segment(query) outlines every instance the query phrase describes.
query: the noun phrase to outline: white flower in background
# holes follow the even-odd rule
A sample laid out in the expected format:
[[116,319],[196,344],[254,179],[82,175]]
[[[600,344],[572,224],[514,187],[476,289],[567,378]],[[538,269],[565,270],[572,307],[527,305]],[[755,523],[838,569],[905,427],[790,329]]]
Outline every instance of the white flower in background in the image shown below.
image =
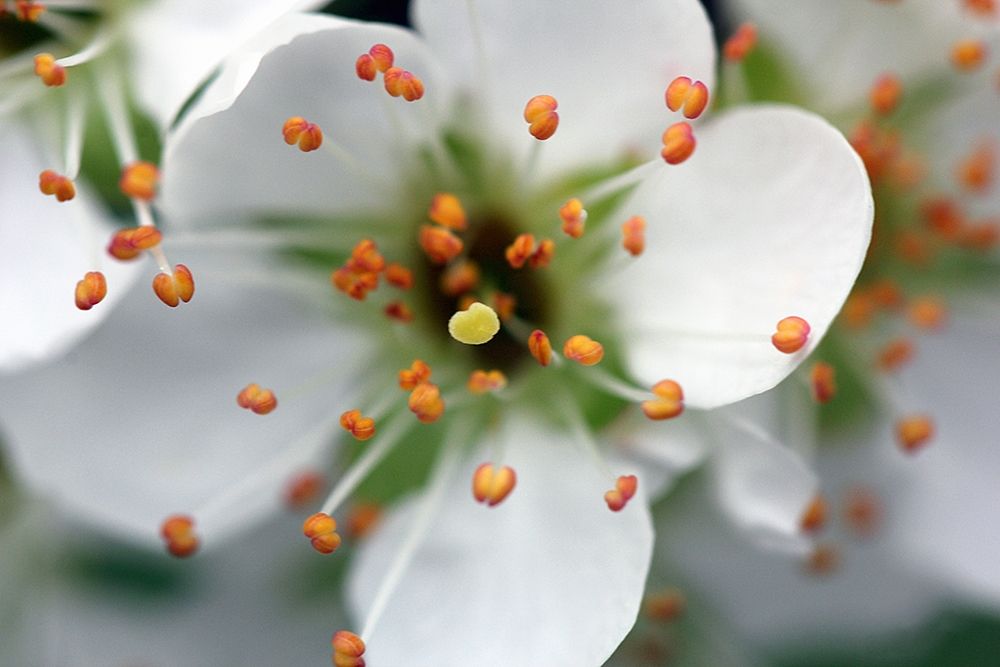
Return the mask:
[[[316,463],[341,425],[366,443],[305,529],[318,551],[334,551],[341,541],[330,518],[368,475],[399,476],[396,487],[423,483],[428,459],[438,458],[421,496],[400,506],[354,562],[348,589],[371,663],[402,664],[419,648],[422,661],[444,664],[600,664],[634,623],[654,541],[646,502],[664,482],[663,465],[624,463],[605,443],[670,461],[672,474],[710,455],[722,503],[751,532],[787,538],[814,489],[812,475],[793,454],[763,437],[754,457],[733,447],[685,446],[680,430],[700,428],[700,412],[765,391],[793,371],[823,335],[856,278],[869,239],[871,203],[865,171],[841,135],[814,116],[779,105],[734,111],[701,122],[698,80],[711,92],[715,52],[710,28],[697,2],[638,2],[629,13],[598,3],[416,3],[418,32],[320,17],[292,26],[303,34],[262,57],[232,57],[166,139],[162,209],[199,263],[199,298],[174,314],[140,299],[123,305],[72,360],[4,383],[15,400],[0,407],[18,469],[32,484],[58,496],[64,509],[151,544],[163,517],[180,510],[164,534],[175,554],[218,544],[276,504],[295,473]],[[343,634],[334,645],[341,663],[360,657],[358,637]],[[329,321],[295,311],[300,298],[333,311]],[[676,423],[655,425],[641,415],[678,416]],[[57,419],[38,419],[37,396]],[[497,308],[472,307],[462,315],[467,296]]]

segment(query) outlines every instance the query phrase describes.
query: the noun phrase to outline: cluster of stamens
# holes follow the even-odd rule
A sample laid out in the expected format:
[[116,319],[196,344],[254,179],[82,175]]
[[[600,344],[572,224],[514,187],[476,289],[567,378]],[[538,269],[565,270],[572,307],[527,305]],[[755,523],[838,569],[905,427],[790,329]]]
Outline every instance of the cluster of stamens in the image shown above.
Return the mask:
[[421,79],[408,70],[394,66],[395,57],[393,52],[386,44],[376,44],[370,48],[368,52],[359,56],[355,64],[355,70],[358,77],[365,81],[374,81],[380,72],[383,76],[383,84],[387,93],[393,97],[400,97],[409,102],[419,100],[424,94],[424,85]]

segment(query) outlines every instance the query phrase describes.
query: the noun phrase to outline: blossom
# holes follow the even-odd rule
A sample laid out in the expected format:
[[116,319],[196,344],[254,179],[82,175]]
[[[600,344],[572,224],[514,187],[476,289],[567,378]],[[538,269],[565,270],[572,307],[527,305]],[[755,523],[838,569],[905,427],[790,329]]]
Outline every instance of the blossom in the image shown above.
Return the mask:
[[[71,385],[57,366],[12,381],[18,397],[62,386],[46,398],[104,436],[101,450],[80,451],[111,490],[98,493],[70,467],[51,469],[40,443],[66,448],[60,425],[29,418],[24,403],[0,406],[24,475],[71,498],[65,504],[139,539],[158,543],[157,525],[171,513],[209,550],[279,501],[280,491],[301,468],[315,464],[341,426],[365,444],[304,531],[318,551],[334,551],[342,541],[331,516],[371,471],[390,464],[395,488],[417,485],[424,493],[394,510],[354,561],[349,591],[371,662],[404,663],[417,645],[429,663],[505,663],[514,649],[526,664],[595,664],[605,660],[634,622],[654,539],[646,504],[667,477],[699,460],[683,446],[668,473],[625,461],[604,444],[670,441],[645,415],[698,419],[697,413],[767,390],[791,372],[821,339],[855,278],[868,242],[872,208],[865,172],[841,135],[811,114],[780,106],[731,111],[701,123],[696,101],[664,102],[665,89],[682,75],[712,89],[715,45],[697,2],[644,2],[627,14],[593,3],[417,3],[418,34],[387,26],[321,18],[262,57],[254,47],[231,58],[166,138],[162,211],[190,240],[217,281],[171,325],[153,318],[128,354],[112,325],[80,351],[87,368]],[[788,457],[761,447],[764,462],[733,452],[716,456],[723,502],[739,510],[747,527],[782,534],[811,493],[809,475],[793,460],[785,496],[765,464]],[[133,413],[120,409],[134,389],[113,381],[113,400],[74,404],[98,370],[114,377],[141,356],[157,392]],[[447,330],[468,295],[502,324]],[[317,326],[317,309],[296,318],[283,290],[333,309],[334,317]],[[782,352],[771,343],[777,322],[793,318],[802,339]],[[560,217],[581,219],[574,197],[588,210],[582,237],[559,238]],[[644,242],[620,247],[621,225],[639,216],[646,221]],[[125,451],[132,462],[109,469],[129,434],[145,435]],[[472,396],[463,387],[473,371],[500,371],[476,382]],[[238,404],[260,414],[218,409],[238,393]],[[154,340],[170,345],[158,355],[143,355]],[[541,604],[545,626],[523,611]],[[421,462],[439,452],[429,478]],[[330,369],[295,387],[315,367]],[[128,322],[134,315],[120,307],[112,316]],[[273,387],[274,401],[254,402]]]

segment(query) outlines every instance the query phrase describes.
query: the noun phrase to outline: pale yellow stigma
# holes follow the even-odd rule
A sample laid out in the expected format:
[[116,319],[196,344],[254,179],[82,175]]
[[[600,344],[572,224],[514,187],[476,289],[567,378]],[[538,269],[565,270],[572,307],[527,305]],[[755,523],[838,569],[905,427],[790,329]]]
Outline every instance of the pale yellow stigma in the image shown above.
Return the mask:
[[483,303],[475,302],[466,310],[456,312],[449,320],[448,329],[451,336],[457,341],[471,345],[478,345],[490,341],[500,329],[500,321],[495,311]]

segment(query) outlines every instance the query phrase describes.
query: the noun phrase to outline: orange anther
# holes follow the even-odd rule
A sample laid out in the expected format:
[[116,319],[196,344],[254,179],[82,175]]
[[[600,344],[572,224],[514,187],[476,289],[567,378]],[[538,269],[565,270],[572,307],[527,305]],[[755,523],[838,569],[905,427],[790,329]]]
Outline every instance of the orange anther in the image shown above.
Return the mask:
[[757,42],[757,29],[755,25],[749,22],[741,24],[725,43],[723,47],[723,54],[726,60],[733,62],[742,62],[755,46]]
[[376,272],[368,272],[356,273],[345,267],[341,267],[331,272],[331,283],[340,291],[357,300],[364,300],[369,292],[377,289],[379,277]]
[[418,359],[413,361],[410,368],[398,371],[398,382],[400,387],[405,390],[412,390],[419,385],[428,381],[432,372],[431,367],[421,360]]
[[475,470],[472,481],[472,490],[474,498],[481,503],[486,503],[492,507],[502,502],[511,492],[516,484],[516,473],[510,466],[503,466],[498,470],[490,463],[483,463]]
[[633,216],[626,221],[622,226],[623,242],[623,246],[627,252],[633,256],[638,256],[643,252],[645,244],[645,234],[646,220],[641,216]]
[[364,239],[353,247],[350,257],[344,265],[349,270],[356,273],[373,272],[377,273],[383,270],[385,266],[385,261],[383,257],[379,252],[376,243],[369,239]]
[[776,326],[776,330],[771,339],[775,348],[786,354],[792,354],[803,348],[807,342],[810,331],[810,327],[806,320],[795,315],[781,319]]
[[387,304],[384,309],[384,313],[391,319],[404,323],[412,322],[414,318],[414,314],[408,305],[402,301],[396,300]]
[[190,301],[193,296],[195,288],[193,277],[189,269],[184,264],[176,264],[172,274],[161,272],[154,277],[153,284],[153,290],[163,303],[171,307],[175,307],[182,301],[186,303]]
[[303,523],[303,534],[309,538],[314,549],[323,554],[333,553],[341,544],[341,536],[336,532],[337,522],[328,514],[321,512],[309,516]]
[[289,145],[297,145],[302,152],[308,152],[316,150],[323,144],[323,133],[320,127],[316,124],[308,121],[302,117],[295,116],[287,119],[283,125],[282,132],[285,143]]
[[81,310],[88,310],[103,300],[107,293],[107,286],[105,277],[102,272],[95,271],[86,273],[83,279],[77,282],[75,292],[75,300],[77,308]]
[[643,611],[647,618],[657,621],[668,622],[675,620],[684,612],[686,605],[686,599],[683,592],[676,588],[670,588],[651,593],[646,596],[643,603]]
[[855,290],[848,297],[842,310],[842,317],[845,324],[849,327],[855,329],[860,329],[869,325],[875,312],[876,304],[869,293],[863,291]]
[[408,407],[416,416],[419,421],[426,424],[435,422],[443,414],[445,407],[444,401],[441,397],[439,388],[433,384],[425,382],[416,386],[411,393],[408,402]]
[[138,257],[143,251],[155,247],[161,242],[162,236],[161,232],[155,227],[147,225],[119,230],[114,234],[107,248],[108,253],[119,260],[129,260]]
[[996,150],[994,145],[990,143],[983,143],[957,165],[956,176],[959,183],[965,190],[975,193],[983,193],[988,191],[994,182],[996,161]]
[[565,342],[563,349],[564,356],[575,361],[580,364],[586,366],[590,366],[595,365],[602,360],[604,353],[603,346],[599,343],[584,335],[574,335]]
[[402,96],[408,102],[419,100],[424,95],[424,85],[421,79],[410,72],[397,67],[391,67],[384,72],[383,78],[385,90],[393,97],[398,97]]
[[347,517],[347,532],[350,537],[355,538],[361,538],[369,534],[379,521],[382,515],[382,510],[379,505],[372,503],[357,503],[352,506]]
[[119,182],[119,188],[126,196],[147,201],[151,200],[155,197],[159,179],[159,171],[156,165],[146,161],[136,161],[124,167]]
[[46,86],[53,87],[58,87],[64,85],[68,76],[65,68],[57,63],[53,55],[48,53],[43,53],[34,56],[34,72]]
[[524,119],[529,125],[529,133],[538,140],[546,140],[554,134],[559,124],[559,117],[555,110],[558,106],[556,99],[548,95],[538,95],[531,98],[526,104],[523,115]]
[[533,269],[548,267],[554,257],[555,249],[555,244],[553,240],[549,239],[543,239],[538,244],[535,250],[528,259],[529,266]]
[[876,281],[871,284],[868,291],[873,302],[881,307],[892,309],[897,308],[903,304],[904,300],[903,292],[896,282],[888,278],[884,278]]
[[828,512],[828,507],[825,499],[821,494],[817,494],[807,507],[800,520],[800,527],[802,531],[809,533],[816,533],[823,529],[826,523]]
[[562,231],[569,236],[573,238],[580,238],[584,232],[587,216],[587,212],[584,208],[582,202],[576,198],[572,198],[559,208],[559,215],[562,221]]
[[911,229],[905,229],[896,234],[894,247],[896,251],[903,260],[916,266],[925,266],[933,259],[934,252],[927,234]]
[[955,200],[949,197],[941,196],[927,199],[922,202],[920,208],[921,213],[928,227],[934,232],[943,238],[948,239],[954,238],[964,224],[964,215],[960,206]]
[[604,496],[605,501],[611,511],[617,512],[623,509],[634,495],[637,489],[638,479],[633,475],[619,476],[616,481],[615,489],[607,491]]
[[475,262],[468,260],[452,263],[442,274],[440,280],[441,291],[448,296],[454,297],[473,290],[478,286],[480,278],[480,271],[478,266]]
[[367,81],[374,81],[377,75],[378,71],[377,65],[370,54],[366,53],[359,56],[356,60],[355,66],[357,76],[361,79]]
[[284,498],[286,506],[292,509],[298,509],[314,501],[319,495],[326,484],[326,479],[320,473],[312,471],[306,471],[296,475],[290,479],[285,489]]
[[675,165],[686,161],[694,152],[696,145],[696,141],[690,124],[682,121],[672,125],[665,130],[662,136],[663,146],[661,150],[661,156],[668,164]]
[[984,42],[976,39],[965,39],[954,44],[951,53],[951,61],[955,68],[961,71],[969,72],[979,68],[985,61],[987,53],[987,48]]
[[379,43],[371,47],[368,52],[359,56],[356,62],[356,71],[359,77],[365,80],[370,81],[374,80],[378,72],[384,72],[393,66],[394,59],[394,55],[391,49],[387,45]]
[[194,522],[191,517],[184,515],[174,515],[167,518],[161,525],[161,536],[165,543],[169,553],[180,558],[188,557],[194,554],[199,546],[199,540],[193,529]]
[[461,253],[464,247],[462,240],[446,228],[429,225],[423,225],[420,230],[419,237],[419,244],[431,262],[437,264],[445,264]]
[[474,394],[480,394],[502,390],[507,384],[507,377],[499,370],[494,370],[487,371],[481,370],[476,370],[471,373],[467,385],[468,390]]
[[964,0],[963,4],[967,10],[980,16],[986,18],[996,16],[998,12],[998,5],[996,0]]
[[543,331],[536,329],[530,335],[528,341],[528,346],[530,354],[544,367],[550,365],[552,358],[552,350],[549,338]]
[[505,256],[510,266],[515,269],[521,269],[535,251],[535,239],[533,235],[528,233],[524,233],[517,236],[513,242],[505,249]]
[[455,195],[448,193],[438,193],[434,197],[427,213],[430,220],[438,224],[456,231],[464,231],[467,226],[466,214],[459,199]]
[[891,341],[882,347],[877,356],[877,364],[879,368],[885,371],[895,371],[911,360],[914,355],[914,345],[908,338],[898,338]]
[[820,361],[814,364],[810,372],[810,384],[812,397],[818,403],[823,404],[827,403],[835,397],[836,393],[836,383],[835,368],[828,363]]
[[934,436],[934,425],[932,419],[925,415],[916,415],[897,420],[896,429],[897,440],[902,449],[908,453],[914,453],[923,447]]
[[914,299],[911,303],[908,310],[909,319],[915,326],[929,330],[936,330],[943,327],[947,318],[947,307],[941,299],[933,296],[924,296]]
[[277,406],[277,400],[273,392],[268,389],[262,389],[257,383],[250,383],[238,393],[236,400],[238,405],[242,408],[247,409],[259,415],[265,415],[273,411]]
[[807,573],[821,576],[830,574],[836,570],[840,564],[841,556],[839,549],[832,544],[824,543],[815,546],[806,559],[804,566]]
[[376,431],[375,423],[374,419],[367,417],[363,417],[360,410],[355,409],[346,411],[342,414],[339,421],[343,429],[349,432],[359,441],[365,441],[373,437]]
[[[34,0],[17,0],[15,9],[16,17],[20,20],[26,22],[37,22],[42,14],[46,11],[45,3]],[[0,16],[2,16],[2,11],[0,11]]]
[[501,322],[507,321],[515,312],[517,302],[516,297],[510,294],[502,292],[495,292],[492,296],[492,307],[497,314]]
[[695,81],[685,76],[679,76],[670,83],[665,92],[665,98],[666,106],[673,112],[682,111],[685,118],[692,119],[698,118],[706,108],[709,100],[709,91],[703,82]]
[[654,385],[651,390],[657,398],[642,402],[641,408],[647,418],[657,421],[669,419],[679,416],[684,411],[684,397],[682,387],[674,380],[662,380]]
[[901,99],[903,91],[902,83],[898,76],[892,73],[884,73],[876,79],[869,93],[870,104],[876,113],[882,115],[888,115],[896,109]]
[[52,170],[45,170],[40,173],[39,178],[39,188],[42,193],[46,195],[54,195],[59,202],[71,200],[75,197],[75,186],[73,181],[59,174]]
[[960,244],[964,247],[972,250],[985,251],[990,250],[996,247],[1000,241],[1000,223],[988,221],[984,222],[967,224],[957,239]]
[[397,263],[391,263],[386,266],[384,275],[388,283],[400,289],[408,290],[412,288],[413,284],[413,274],[409,269]]
[[858,485],[850,488],[847,492],[843,508],[843,516],[846,524],[855,535],[860,538],[869,538],[875,535],[880,526],[883,514],[883,508],[881,500],[873,489]]
[[332,641],[333,657],[333,667],[365,667],[365,662],[363,658],[366,648],[364,641],[357,635],[349,631],[339,630],[333,636]]

